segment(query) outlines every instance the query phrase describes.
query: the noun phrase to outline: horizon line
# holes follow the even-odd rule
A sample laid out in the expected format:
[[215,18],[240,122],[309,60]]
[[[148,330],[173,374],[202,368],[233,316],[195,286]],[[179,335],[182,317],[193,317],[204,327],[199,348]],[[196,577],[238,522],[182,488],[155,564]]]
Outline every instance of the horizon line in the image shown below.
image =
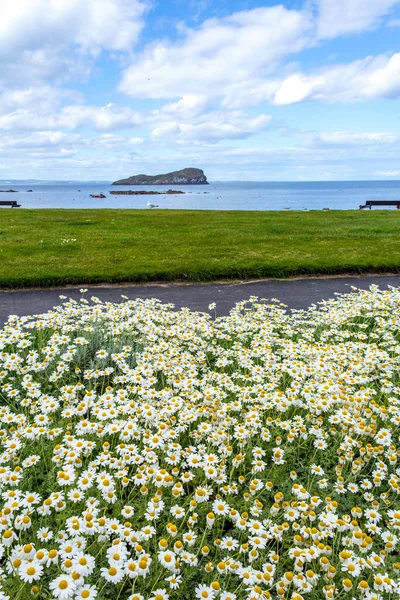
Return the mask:
[[[340,183],[375,182],[391,182],[393,183],[400,182],[400,177],[393,179],[321,179],[297,180],[263,179],[253,180],[247,179],[239,180],[233,179],[227,180],[223,179],[211,180],[208,182],[209,184],[220,183]],[[91,184],[95,183],[112,185],[114,181],[108,180],[83,180],[61,179],[16,179],[8,178],[6,179],[0,179],[0,183],[17,183],[24,184],[24,182],[29,183],[51,183],[72,184],[76,183],[83,184]],[[190,187],[195,187],[196,184],[181,184],[181,186]],[[135,188],[135,184],[128,184],[124,187],[134,186]],[[149,183],[144,185],[158,185]],[[143,185],[136,184],[136,187]]]

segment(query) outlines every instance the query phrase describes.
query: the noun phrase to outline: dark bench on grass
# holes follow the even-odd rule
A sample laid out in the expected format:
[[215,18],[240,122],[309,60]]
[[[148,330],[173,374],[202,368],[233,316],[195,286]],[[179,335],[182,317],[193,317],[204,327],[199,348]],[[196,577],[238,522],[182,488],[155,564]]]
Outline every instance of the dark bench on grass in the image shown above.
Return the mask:
[[20,207],[21,205],[18,204],[17,201],[0,201],[0,206],[7,206],[12,208],[16,207]]
[[400,209],[400,200],[368,200],[365,205],[360,205],[359,208],[361,209],[368,208],[371,210],[372,206],[396,206],[397,209]]

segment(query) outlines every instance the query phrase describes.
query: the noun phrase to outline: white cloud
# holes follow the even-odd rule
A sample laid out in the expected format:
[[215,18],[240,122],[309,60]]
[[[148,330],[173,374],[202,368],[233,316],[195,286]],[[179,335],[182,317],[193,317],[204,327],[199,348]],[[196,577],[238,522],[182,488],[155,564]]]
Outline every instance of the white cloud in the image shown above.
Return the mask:
[[224,110],[214,107],[218,105],[218,101],[212,101],[205,94],[199,95],[185,95],[179,101],[163,105],[160,109],[152,111],[147,120],[151,130],[152,138],[157,139],[172,137],[175,141],[182,142],[190,141],[195,142],[214,142],[225,139],[244,139],[252,135],[263,131],[269,127],[272,119],[269,115],[250,116],[246,112],[238,110],[234,111]]
[[163,115],[185,119],[190,119],[204,114],[210,103],[210,102],[206,95],[202,94],[184,95],[179,101],[166,104],[159,110],[153,112],[153,116]]
[[380,22],[382,17],[388,14],[392,8],[399,4],[399,0],[319,0],[318,34],[320,38],[328,39],[350,34],[357,33],[376,27]]
[[[188,104],[184,101],[164,106],[158,111],[152,113],[150,120],[156,123],[152,130],[152,138],[163,138],[172,136],[177,141],[200,141],[213,142],[225,139],[243,139],[267,129],[271,122],[271,117],[264,114],[252,117],[242,111],[226,111],[198,112],[199,104],[195,102]],[[190,112],[193,107],[193,113]]]
[[98,135],[94,138],[74,133],[68,133],[60,131],[35,131],[35,132],[15,134],[5,133],[0,134],[0,155],[11,156],[17,155],[19,157],[43,156],[62,157],[76,155],[81,152],[91,152],[94,147],[98,150],[115,153],[116,152],[129,151],[142,143],[144,139],[137,137],[127,137],[111,134],[102,134]]
[[175,42],[161,41],[150,45],[136,58],[131,66],[125,70],[120,86],[120,90],[132,96],[144,98],[169,98],[201,96],[205,94],[209,97],[232,94],[237,87],[250,89],[264,77],[271,73],[282,60],[300,51],[310,43],[312,26],[310,14],[304,11],[288,10],[282,6],[273,6],[238,12],[224,18],[207,20],[198,29],[186,29],[183,33],[183,38]]
[[145,2],[140,0],[0,0],[0,63],[2,71],[1,77],[20,79],[64,79],[72,72],[87,73],[87,57],[99,54],[102,50],[117,51],[129,51],[136,43],[143,24],[143,15],[146,8]]
[[386,177],[400,177],[400,170],[385,170],[383,171],[376,171],[375,174],[378,175]]
[[117,152],[123,150],[128,150],[143,143],[144,142],[143,138],[137,137],[126,137],[121,135],[109,134],[102,134],[97,136],[94,138],[85,138],[84,144],[88,148],[96,147],[108,151]]
[[24,108],[19,108],[11,112],[0,115],[0,129],[7,130],[37,130],[44,129],[48,130],[62,128],[73,130],[83,128],[92,128],[98,131],[112,131],[118,129],[129,129],[142,123],[142,117],[136,112],[127,107],[122,107],[110,103],[103,107],[80,105],[75,105],[67,106],[58,111],[46,112]]
[[[346,64],[341,64],[328,68],[322,69],[310,74],[296,73],[279,82],[271,83],[265,91],[265,99],[277,105],[286,105],[307,100],[316,100],[326,102],[351,102],[379,98],[395,98],[400,96],[400,52],[389,57],[385,55],[372,56]],[[259,91],[259,97],[262,92],[262,87]]]
[[236,89],[234,93],[225,97],[222,102],[223,106],[233,108],[256,105],[266,102],[276,105],[282,106],[311,100],[329,103],[341,103],[371,100],[378,98],[396,98],[400,96],[400,52],[389,56],[385,55],[371,56],[345,64],[339,64],[318,69],[309,73],[295,72],[280,79],[273,77],[266,79],[261,79],[249,89],[245,86]]
[[63,101],[82,101],[82,95],[75,91],[66,89],[58,88],[42,84],[44,85],[31,85],[27,87],[21,87],[20,85],[16,87],[6,87],[0,91],[0,114],[21,109],[28,109],[44,113],[45,114],[58,108]]
[[77,105],[64,107],[61,112],[58,118],[59,125],[68,129],[74,129],[82,127],[92,127],[98,131],[109,131],[122,128],[126,129],[141,124],[142,120],[139,114],[126,107],[121,107],[110,103],[103,107]]
[[0,57],[8,57],[11,52],[33,51],[51,44],[59,46],[74,44],[86,52],[97,53],[103,49],[116,50],[129,50],[136,42],[143,24],[142,19],[145,8],[145,3],[137,0],[1,0],[0,43]]
[[334,131],[332,132],[322,131],[320,132],[300,132],[299,137],[303,139],[307,146],[338,147],[359,147],[364,148],[369,145],[381,145],[394,144],[400,140],[400,136],[389,132],[361,132],[357,133],[344,131]]
[[325,81],[323,77],[316,76],[313,78],[299,75],[298,73],[290,76],[281,82],[273,97],[273,103],[277,105],[282,105],[300,102],[310,97],[313,93],[313,89],[324,85]]
[[[225,139],[245,139],[251,135],[263,131],[269,127],[271,120],[270,115],[262,115],[252,118],[244,117],[240,116],[234,117],[230,115],[224,115],[216,120],[210,120],[206,114],[206,118],[203,123],[193,124],[179,124],[181,138],[192,140],[202,140],[215,141]],[[213,119],[212,115],[209,116]]]
[[53,115],[39,114],[28,109],[18,109],[11,112],[0,115],[0,130],[10,131],[33,130],[35,131],[43,129],[51,129],[56,128],[56,120]]
[[32,158],[40,159],[57,158],[63,159],[76,155],[79,151],[84,141],[78,134],[69,134],[58,131],[38,131],[26,134],[4,133],[0,134],[0,155],[12,160],[26,161]]

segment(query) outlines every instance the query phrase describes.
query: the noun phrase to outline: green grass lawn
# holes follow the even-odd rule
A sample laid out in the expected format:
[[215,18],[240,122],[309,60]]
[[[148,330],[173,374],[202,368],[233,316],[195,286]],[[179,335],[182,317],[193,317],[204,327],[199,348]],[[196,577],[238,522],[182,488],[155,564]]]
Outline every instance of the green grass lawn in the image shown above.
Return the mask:
[[223,278],[287,277],[304,274],[328,274],[374,272],[400,272],[400,211],[345,211],[275,212],[131,210],[29,210],[0,209],[0,287],[44,286],[69,283],[175,280],[208,281]]

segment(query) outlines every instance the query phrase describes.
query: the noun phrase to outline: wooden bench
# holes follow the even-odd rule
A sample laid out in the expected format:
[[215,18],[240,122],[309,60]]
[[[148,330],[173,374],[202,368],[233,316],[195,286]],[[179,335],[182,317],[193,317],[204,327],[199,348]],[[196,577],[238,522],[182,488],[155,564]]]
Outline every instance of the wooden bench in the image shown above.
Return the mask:
[[396,206],[397,209],[400,209],[400,200],[368,200],[365,205],[360,205],[359,208],[361,209],[368,208],[371,210],[372,206]]
[[17,201],[0,201],[0,206],[7,206],[12,208],[16,207],[20,207],[21,205],[18,204]]

